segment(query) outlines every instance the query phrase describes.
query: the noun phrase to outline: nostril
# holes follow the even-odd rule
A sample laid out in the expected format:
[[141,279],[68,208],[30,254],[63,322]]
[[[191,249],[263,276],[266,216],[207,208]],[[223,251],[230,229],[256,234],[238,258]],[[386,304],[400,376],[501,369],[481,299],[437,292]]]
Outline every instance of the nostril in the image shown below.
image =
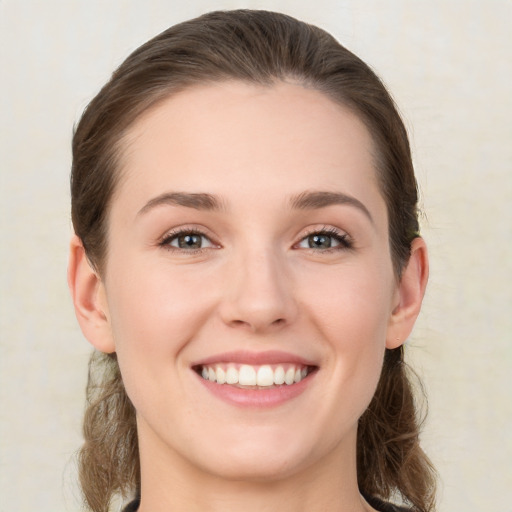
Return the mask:
[[[252,323],[247,321],[236,319],[235,319],[230,322],[232,326],[237,327],[243,327],[241,326],[257,329],[259,329],[259,327]],[[279,318],[271,322],[267,325],[272,326],[280,326],[286,323],[286,320],[282,318]]]
[[233,320],[232,319],[231,324],[235,326],[239,326],[248,325],[248,322],[246,322],[242,320]]

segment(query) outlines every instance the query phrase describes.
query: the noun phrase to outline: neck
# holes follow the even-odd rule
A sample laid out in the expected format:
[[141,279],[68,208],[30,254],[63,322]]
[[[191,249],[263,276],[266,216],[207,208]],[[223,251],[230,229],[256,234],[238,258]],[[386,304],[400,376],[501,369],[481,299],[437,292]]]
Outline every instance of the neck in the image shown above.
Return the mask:
[[352,443],[336,447],[322,460],[293,473],[255,478],[240,478],[224,477],[195,466],[175,452],[160,448],[155,451],[150,439],[145,436],[144,441],[140,443],[141,471],[141,502],[138,512],[166,512],[187,510],[187,512],[217,512],[229,510],[242,510],[246,512],[278,511],[283,512],[316,512],[325,511],[348,512],[368,512],[373,510],[360,495],[357,483],[355,440],[355,431]]

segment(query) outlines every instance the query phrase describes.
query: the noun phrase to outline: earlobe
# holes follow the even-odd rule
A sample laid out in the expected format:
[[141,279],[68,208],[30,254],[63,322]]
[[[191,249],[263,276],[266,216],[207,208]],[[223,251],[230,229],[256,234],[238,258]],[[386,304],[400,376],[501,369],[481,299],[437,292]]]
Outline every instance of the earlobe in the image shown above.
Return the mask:
[[403,344],[411,333],[420,310],[428,279],[428,271],[429,273],[427,248],[424,240],[420,237],[413,239],[411,247],[411,254],[409,260],[403,270],[398,287],[397,298],[397,303],[391,314],[386,341],[386,348],[393,349]]
[[77,319],[84,335],[93,346],[102,352],[111,353],[115,351],[115,345],[113,339],[108,316],[108,307],[106,299],[104,285],[99,275],[92,267],[86,256],[82,241],[74,234],[70,243],[70,248],[67,279],[73,302]]

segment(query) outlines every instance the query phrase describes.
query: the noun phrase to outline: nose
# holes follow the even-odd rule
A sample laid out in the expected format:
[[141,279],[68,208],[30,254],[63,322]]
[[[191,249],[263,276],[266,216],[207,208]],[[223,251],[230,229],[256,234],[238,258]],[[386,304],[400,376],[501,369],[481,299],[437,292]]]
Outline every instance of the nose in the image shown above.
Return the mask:
[[240,328],[256,333],[267,333],[283,327],[293,322],[297,314],[297,304],[294,296],[293,283],[282,257],[270,251],[254,251],[249,254],[240,255],[239,260],[236,264],[232,262],[227,272],[225,292],[220,307],[220,314],[223,322],[231,327]]

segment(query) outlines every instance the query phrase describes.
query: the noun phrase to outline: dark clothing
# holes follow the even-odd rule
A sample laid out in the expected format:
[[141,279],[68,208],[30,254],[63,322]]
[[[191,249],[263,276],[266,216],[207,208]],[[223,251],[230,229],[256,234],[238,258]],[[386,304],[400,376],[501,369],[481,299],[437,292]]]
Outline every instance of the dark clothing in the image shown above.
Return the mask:
[[[410,509],[409,509],[384,502],[376,498],[365,498],[368,503],[374,508],[380,512],[410,512]],[[136,499],[127,505],[123,512],[137,512],[138,507],[141,499]]]
[[410,509],[403,507],[387,503],[377,498],[371,498],[365,497],[366,500],[372,507],[380,512],[410,512]]
[[136,512],[140,503],[140,498],[137,498],[131,502],[124,508],[122,512]]

